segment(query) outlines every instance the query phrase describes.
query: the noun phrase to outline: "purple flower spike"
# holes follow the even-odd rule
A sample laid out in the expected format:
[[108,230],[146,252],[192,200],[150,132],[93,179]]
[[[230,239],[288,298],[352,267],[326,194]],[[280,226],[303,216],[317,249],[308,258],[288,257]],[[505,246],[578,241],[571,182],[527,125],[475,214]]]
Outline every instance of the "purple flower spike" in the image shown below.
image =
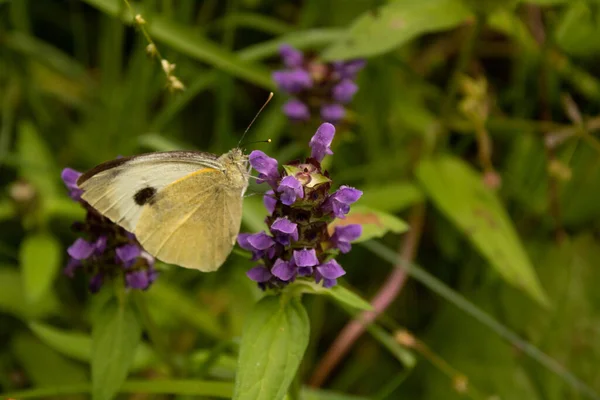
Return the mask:
[[303,62],[303,53],[299,50],[296,49],[289,45],[285,44],[280,47],[279,52],[281,56],[286,67],[290,68],[294,68],[301,67]]
[[340,104],[335,103],[333,104],[327,104],[322,106],[320,112],[322,120],[332,123],[336,123],[344,118],[346,112],[344,107]]
[[341,218],[343,219],[350,209],[350,205],[358,200],[362,195],[362,191],[343,185],[325,202],[324,207],[325,211],[332,212],[337,218]]
[[301,68],[296,68],[292,70],[277,71],[273,72],[272,77],[278,87],[287,92],[292,94],[296,94],[305,89],[309,89],[313,86],[313,82],[309,73],[305,70]]
[[133,289],[139,289],[144,290],[148,288],[151,282],[150,281],[148,271],[144,270],[137,270],[139,271],[134,271],[127,274],[125,278],[126,282],[126,286]]
[[304,196],[303,188],[300,182],[293,176],[287,176],[282,179],[277,191],[282,193],[281,198],[281,202],[286,205],[291,205],[295,202],[297,198],[303,198]]
[[269,214],[271,214],[274,212],[277,202],[277,200],[274,195],[274,191],[272,190],[268,190],[263,197],[263,203]]
[[285,282],[292,280],[295,276],[296,272],[292,263],[278,259],[277,259],[271,271],[273,275]]
[[338,84],[333,88],[333,97],[336,101],[344,104],[350,102],[355,94],[358,90],[358,85],[349,79],[345,79]]
[[333,245],[339,249],[343,253],[348,253],[351,249],[351,242],[359,238],[362,233],[362,226],[357,224],[350,224],[352,225],[338,226],[335,227],[333,236],[331,238]]
[[298,241],[298,231],[297,224],[292,222],[286,217],[282,218],[277,218],[270,227],[274,235],[276,241],[285,246],[289,245],[291,242],[291,240]]
[[264,152],[257,150],[255,150],[250,153],[249,157],[249,161],[252,168],[259,172],[257,183],[261,183],[265,181],[271,183],[275,181],[279,177],[277,160],[268,156]]
[[310,140],[309,145],[312,149],[311,153],[311,157],[316,159],[317,161],[321,162],[326,155],[331,155],[333,153],[330,147],[332,141],[335,134],[335,128],[332,124],[328,123],[324,123],[320,125],[315,134]]
[[137,258],[141,256],[141,251],[140,247],[134,244],[126,244],[115,249],[116,257],[116,262],[121,264],[127,268],[131,267],[134,263]]
[[268,268],[258,265],[260,266],[256,266],[248,271],[246,273],[249,278],[254,281],[260,283],[266,282],[271,279],[272,275]]
[[289,118],[296,121],[305,121],[310,119],[310,112],[308,106],[299,100],[295,99],[291,99],[285,103],[282,109],[284,114]]
[[64,183],[69,191],[69,195],[73,200],[78,201],[81,199],[81,194],[84,192],[77,185],[77,181],[82,174],[79,172],[70,168],[65,168],[61,173],[61,177]]
[[67,250],[67,252],[73,259],[81,261],[89,258],[94,252],[95,246],[89,243],[82,238],[78,238]]

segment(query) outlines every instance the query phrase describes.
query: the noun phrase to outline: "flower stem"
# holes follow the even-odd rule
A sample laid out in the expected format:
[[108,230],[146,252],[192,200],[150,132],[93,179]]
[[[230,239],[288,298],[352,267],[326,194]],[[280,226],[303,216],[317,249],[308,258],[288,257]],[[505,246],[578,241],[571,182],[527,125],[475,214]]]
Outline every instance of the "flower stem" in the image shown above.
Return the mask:
[[[373,311],[364,312],[345,326],[334,341],[332,345],[316,367],[315,371],[309,381],[309,385],[317,387],[322,385],[335,367],[348,352],[353,344],[362,334],[369,323],[373,321],[385,310],[399,294],[407,278],[406,269],[395,267],[392,271],[384,284],[372,300]],[[400,247],[400,259],[407,263],[414,259],[421,235],[424,221],[425,209],[424,204],[418,204],[413,209],[410,218],[410,228]]]

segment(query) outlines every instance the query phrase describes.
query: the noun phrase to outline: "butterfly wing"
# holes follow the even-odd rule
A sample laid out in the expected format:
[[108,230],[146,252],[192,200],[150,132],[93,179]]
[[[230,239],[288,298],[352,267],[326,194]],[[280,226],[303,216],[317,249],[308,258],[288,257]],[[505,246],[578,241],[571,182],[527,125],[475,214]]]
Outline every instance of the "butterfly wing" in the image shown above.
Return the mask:
[[240,228],[242,211],[242,188],[229,185],[226,174],[221,171],[210,168],[206,168],[190,174],[174,182],[155,195],[152,201],[145,205],[134,232],[142,245],[147,251],[163,261],[206,272],[218,269],[223,263],[231,251]]
[[102,214],[129,231],[134,232],[144,206],[149,203],[156,194],[162,191],[165,187],[189,174],[207,167],[218,168],[219,164],[216,156],[209,153],[182,151],[160,152],[121,158],[104,163],[83,174],[77,182],[79,187],[84,191],[82,198]]

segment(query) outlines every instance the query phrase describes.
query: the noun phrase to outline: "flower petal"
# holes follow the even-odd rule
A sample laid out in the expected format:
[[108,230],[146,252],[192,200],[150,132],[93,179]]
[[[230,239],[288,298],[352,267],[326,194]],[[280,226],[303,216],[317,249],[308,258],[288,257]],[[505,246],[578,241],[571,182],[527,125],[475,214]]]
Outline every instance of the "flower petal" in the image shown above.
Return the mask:
[[94,245],[91,244],[81,238],[79,238],[67,249],[67,253],[74,259],[79,260],[84,260],[90,257],[93,253],[95,249]]
[[336,279],[346,274],[345,270],[343,269],[335,259],[333,259],[317,267],[317,269],[322,276],[326,279]]
[[346,113],[345,108],[341,104],[333,103],[331,104],[326,104],[321,107],[320,111],[321,119],[327,122],[336,123],[343,119]]
[[267,235],[263,230],[261,232],[248,236],[247,240],[254,250],[265,250],[273,246],[275,243],[271,236]]
[[274,191],[272,190],[268,190],[263,197],[263,203],[269,214],[273,214],[275,210],[277,202],[277,200],[274,196]]
[[271,279],[272,275],[270,271],[264,266],[259,265],[254,267],[246,272],[246,275],[252,280],[259,283],[266,282],[270,279]]
[[132,244],[126,244],[115,249],[116,256],[117,262],[118,262],[126,266],[131,266],[127,264],[129,264],[136,259],[141,255],[141,249],[138,245]]
[[311,157],[315,159],[320,162],[327,154],[331,155],[333,153],[330,147],[335,134],[335,128],[332,124],[328,123],[324,123],[320,125],[315,134],[310,140],[309,145],[312,149],[311,153]]
[[289,68],[300,67],[302,64],[304,59],[302,51],[298,50],[287,44],[283,44],[279,49],[279,53],[282,58],[285,65]]
[[150,284],[150,277],[147,270],[139,270],[137,271],[133,271],[126,274],[125,278],[126,282],[126,286],[133,289],[139,289],[143,290],[148,288]]
[[288,281],[294,277],[296,272],[294,266],[289,262],[285,261],[281,259],[277,259],[274,264],[273,268],[271,269],[272,274],[283,281]]
[[305,121],[310,119],[310,111],[307,105],[301,101],[296,99],[291,99],[285,103],[282,108],[283,113],[289,118],[296,121]]
[[301,250],[293,250],[293,258],[296,266],[301,267],[311,267],[317,265],[319,262],[317,258],[315,249],[305,249]]
[[334,87],[332,91],[334,100],[340,103],[344,104],[350,102],[355,94],[358,90],[358,85],[350,79],[344,79]]

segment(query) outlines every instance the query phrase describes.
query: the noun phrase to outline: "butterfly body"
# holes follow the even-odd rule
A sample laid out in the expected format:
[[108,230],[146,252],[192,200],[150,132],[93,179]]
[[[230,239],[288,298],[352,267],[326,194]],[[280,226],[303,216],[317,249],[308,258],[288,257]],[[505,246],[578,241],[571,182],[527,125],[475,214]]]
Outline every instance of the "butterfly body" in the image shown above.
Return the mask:
[[247,158],[240,149],[235,148],[219,157],[209,153],[182,151],[152,153],[118,159],[101,164],[81,176],[77,184],[83,191],[82,198],[99,212],[134,234],[146,251],[163,261],[203,271],[214,271],[221,266],[233,248],[241,223],[243,196],[248,185],[249,170]]

